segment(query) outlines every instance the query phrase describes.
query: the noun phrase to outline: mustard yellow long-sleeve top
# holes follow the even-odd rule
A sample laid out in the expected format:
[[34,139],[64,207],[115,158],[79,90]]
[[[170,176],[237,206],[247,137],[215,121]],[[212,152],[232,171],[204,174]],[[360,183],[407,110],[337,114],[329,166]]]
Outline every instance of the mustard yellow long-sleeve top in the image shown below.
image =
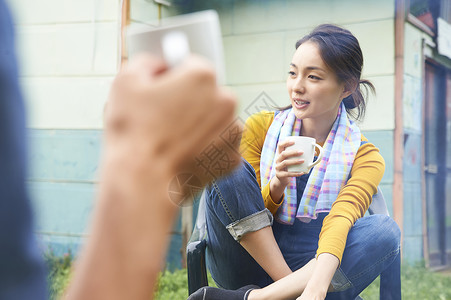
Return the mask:
[[[377,148],[372,143],[366,143],[361,145],[356,155],[350,174],[350,178],[338,195],[337,199],[333,204],[330,212],[323,222],[318,244],[317,255],[324,253],[329,253],[334,255],[341,261],[348,233],[355,221],[363,216],[367,210],[375,193],[384,173],[385,167],[385,163]],[[240,149],[242,155],[253,167],[256,173],[258,183],[261,185],[260,176],[260,161],[261,153],[267,132],[274,118],[274,112],[263,111],[259,113],[252,115],[246,122],[241,142]],[[272,199],[270,195],[270,187],[269,183],[265,186],[261,187],[262,196],[266,207],[274,215],[282,203],[283,199]],[[362,134],[362,142],[367,140]]]

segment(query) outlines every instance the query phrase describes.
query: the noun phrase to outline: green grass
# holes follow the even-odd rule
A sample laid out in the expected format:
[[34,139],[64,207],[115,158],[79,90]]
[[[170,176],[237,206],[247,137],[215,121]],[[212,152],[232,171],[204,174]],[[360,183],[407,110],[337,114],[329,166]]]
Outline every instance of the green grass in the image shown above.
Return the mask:
[[[423,267],[420,263],[414,266],[402,265],[402,289],[403,299],[436,300],[443,300],[447,299],[451,300],[451,276],[432,272]],[[187,274],[186,269],[173,271],[163,271],[158,281],[156,289],[155,299],[160,300],[173,300],[186,299],[188,296],[187,285]],[[46,255],[46,261],[49,267],[48,283],[50,292],[50,300],[58,299],[61,295],[70,278],[70,270],[73,257],[69,254],[61,258],[50,255]],[[377,279],[360,295],[366,300],[375,300],[379,299],[379,279]],[[209,280],[210,285],[215,285],[210,275]]]
[[[422,264],[418,264],[414,266],[408,265],[403,265],[401,270],[402,290],[402,299],[408,299],[435,300],[451,300],[451,276],[433,272],[427,269]],[[365,289],[361,295],[366,300],[375,300],[379,299],[379,277],[372,284]]]
[[62,257],[58,257],[50,253],[46,253],[44,256],[48,271],[47,281],[49,292],[49,300],[59,299],[62,295],[65,288],[69,282],[71,273],[71,269],[73,258],[70,252]]
[[[187,273],[186,269],[181,269],[173,272],[166,271],[161,274],[159,280],[157,284],[157,290],[155,295],[155,299],[160,300],[169,300],[186,299],[188,296],[188,288]],[[208,281],[210,286],[216,286],[210,274],[208,272]]]

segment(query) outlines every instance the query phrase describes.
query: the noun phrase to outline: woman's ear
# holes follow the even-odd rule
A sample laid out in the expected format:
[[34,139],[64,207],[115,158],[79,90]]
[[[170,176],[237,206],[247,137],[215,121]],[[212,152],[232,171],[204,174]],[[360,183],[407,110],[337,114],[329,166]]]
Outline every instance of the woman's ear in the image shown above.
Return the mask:
[[347,82],[349,83],[345,83],[343,91],[341,97],[342,95],[342,99],[344,99],[348,97],[349,96],[354,93],[358,86],[358,82]]

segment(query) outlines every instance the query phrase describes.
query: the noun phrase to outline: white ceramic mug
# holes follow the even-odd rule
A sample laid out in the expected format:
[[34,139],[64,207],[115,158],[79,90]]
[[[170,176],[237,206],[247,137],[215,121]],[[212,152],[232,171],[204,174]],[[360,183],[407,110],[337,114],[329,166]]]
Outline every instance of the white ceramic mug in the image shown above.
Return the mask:
[[[299,172],[308,173],[312,167],[313,167],[321,161],[323,153],[323,148],[317,144],[315,139],[310,137],[298,136],[289,136],[282,140],[285,141],[293,141],[294,143],[293,145],[286,147],[286,150],[291,150],[302,151],[303,153],[302,155],[291,158],[287,160],[297,160],[302,159],[305,161],[300,164],[288,166],[288,172]],[[319,149],[319,154],[316,160],[313,161],[315,154],[315,147]]]

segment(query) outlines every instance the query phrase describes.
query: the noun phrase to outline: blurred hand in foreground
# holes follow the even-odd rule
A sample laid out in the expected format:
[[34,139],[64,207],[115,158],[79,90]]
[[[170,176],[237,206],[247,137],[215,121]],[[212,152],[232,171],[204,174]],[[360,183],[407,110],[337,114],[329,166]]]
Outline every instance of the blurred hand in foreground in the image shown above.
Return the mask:
[[[72,283],[66,294],[67,299],[150,299],[158,273],[163,265],[171,228],[178,211],[178,203],[189,197],[189,185],[174,184],[180,176],[192,176],[200,186],[232,170],[240,161],[238,147],[242,126],[235,121],[236,98],[230,93],[217,85],[213,68],[203,59],[193,56],[186,59],[182,65],[168,70],[164,62],[147,55],[140,55],[124,67],[114,80],[105,112],[105,125],[104,146],[100,177],[100,184],[90,237],[77,262]],[[215,149],[217,161],[211,161],[211,149]],[[175,192],[175,198],[169,196],[169,191]]]

